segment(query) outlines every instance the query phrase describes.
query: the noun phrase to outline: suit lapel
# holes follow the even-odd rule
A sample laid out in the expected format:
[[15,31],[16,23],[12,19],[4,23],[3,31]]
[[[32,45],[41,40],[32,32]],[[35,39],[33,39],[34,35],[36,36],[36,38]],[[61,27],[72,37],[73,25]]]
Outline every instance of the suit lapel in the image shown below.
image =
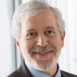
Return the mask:
[[24,60],[23,62],[17,71],[19,76],[20,77],[33,77],[25,65]]
[[67,77],[63,72],[62,70],[61,73],[61,77]]
[[[33,77],[27,68],[24,61],[23,61],[21,65],[17,70],[17,73],[18,77]],[[63,71],[61,71],[61,77],[70,77],[68,76],[74,77],[74,75],[71,76],[71,74],[69,74]]]

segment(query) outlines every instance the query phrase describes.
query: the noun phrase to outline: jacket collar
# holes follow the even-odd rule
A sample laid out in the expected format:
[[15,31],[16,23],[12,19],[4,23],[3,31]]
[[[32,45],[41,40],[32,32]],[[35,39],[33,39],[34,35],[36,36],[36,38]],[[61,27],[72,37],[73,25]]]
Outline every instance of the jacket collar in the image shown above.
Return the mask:
[[[21,77],[33,77],[25,65],[25,64],[24,60],[21,65],[17,70],[18,76]],[[68,77],[63,73],[65,72],[61,71],[61,77]]]
[[21,77],[33,77],[25,65],[24,60],[18,69],[17,68],[18,76]]
[[65,72],[61,71],[61,77],[68,77],[63,73]]

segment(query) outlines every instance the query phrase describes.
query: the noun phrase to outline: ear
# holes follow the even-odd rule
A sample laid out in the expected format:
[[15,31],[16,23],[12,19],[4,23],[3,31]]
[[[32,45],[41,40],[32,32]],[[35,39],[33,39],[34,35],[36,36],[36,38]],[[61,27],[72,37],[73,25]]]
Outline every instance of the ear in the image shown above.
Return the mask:
[[19,42],[15,39],[15,42],[19,52],[22,53]]
[[62,38],[62,48],[64,46],[64,42],[65,36],[65,32],[64,30],[64,34]]

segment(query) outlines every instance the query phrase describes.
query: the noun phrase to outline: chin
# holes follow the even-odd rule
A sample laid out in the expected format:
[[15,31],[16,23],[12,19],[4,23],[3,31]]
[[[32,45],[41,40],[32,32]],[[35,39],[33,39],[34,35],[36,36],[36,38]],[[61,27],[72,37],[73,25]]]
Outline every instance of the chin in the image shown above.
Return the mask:
[[31,63],[30,63],[33,68],[40,71],[45,72],[50,70],[54,68],[57,63],[57,60],[55,58],[53,61],[49,62],[45,61],[46,62],[36,62],[36,61],[31,59]]

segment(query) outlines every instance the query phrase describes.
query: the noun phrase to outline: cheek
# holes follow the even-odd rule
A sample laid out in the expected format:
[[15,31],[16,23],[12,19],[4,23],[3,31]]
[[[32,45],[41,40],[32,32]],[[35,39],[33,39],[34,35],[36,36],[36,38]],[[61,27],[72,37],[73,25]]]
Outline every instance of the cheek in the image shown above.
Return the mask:
[[62,46],[61,38],[60,37],[56,37],[52,39],[51,40],[50,42],[51,44],[52,45],[57,49],[55,50],[60,51]]
[[55,46],[59,48],[63,47],[62,46],[62,43],[60,37],[59,39],[57,38],[55,42]]
[[23,41],[21,47],[22,45],[22,51],[23,49],[22,53],[24,50],[24,53],[28,53],[29,55],[30,51],[34,45],[35,44],[33,40],[25,40],[27,41]]

